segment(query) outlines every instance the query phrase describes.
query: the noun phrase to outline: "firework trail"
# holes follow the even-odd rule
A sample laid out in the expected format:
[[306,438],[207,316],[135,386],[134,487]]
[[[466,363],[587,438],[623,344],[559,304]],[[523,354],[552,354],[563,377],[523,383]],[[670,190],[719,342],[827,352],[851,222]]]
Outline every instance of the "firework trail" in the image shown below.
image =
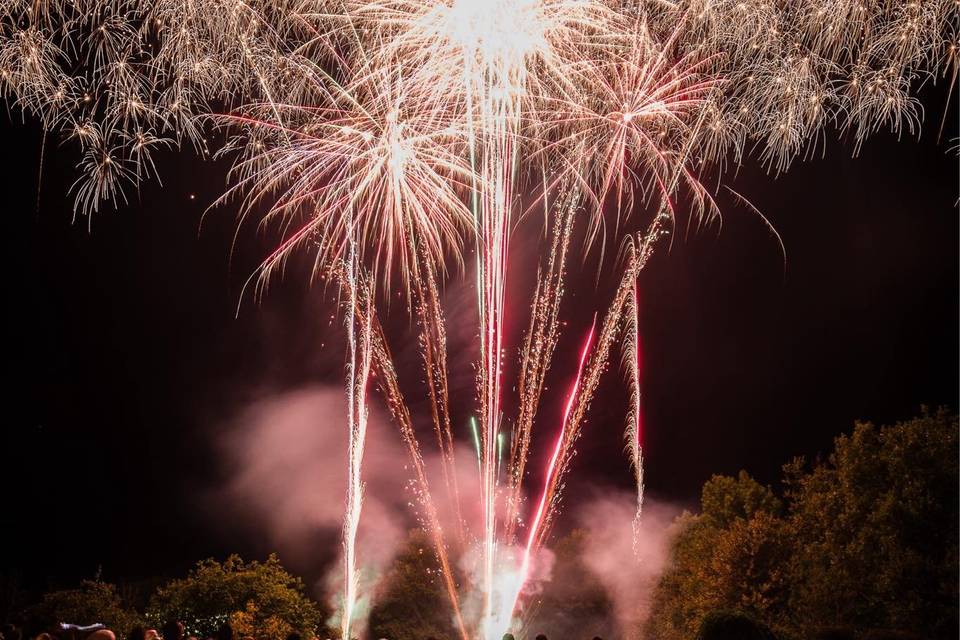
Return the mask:
[[591,400],[603,373],[606,369],[610,351],[617,336],[621,329],[625,305],[635,286],[636,277],[643,264],[636,255],[630,252],[620,283],[602,324],[595,346],[590,353],[576,386],[569,397],[561,436],[558,441],[557,451],[551,464],[554,473],[548,474],[542,501],[546,506],[541,516],[532,523],[528,537],[528,547],[534,549],[542,544],[555,514],[557,498],[576,442],[581,435],[583,422]]
[[[509,626],[537,549],[546,541],[591,400],[618,339],[630,396],[625,437],[628,457],[636,475],[638,519],[643,500],[638,275],[682,208],[694,220],[708,219],[719,211],[698,176],[736,166],[752,155],[775,174],[823,149],[827,131],[838,130],[858,153],[865,138],[877,130],[918,132],[922,111],[911,90],[927,79],[956,78],[960,5],[956,1],[768,0],[229,0],[9,0],[0,5],[0,96],[79,148],[78,177],[72,188],[75,215],[90,218],[106,203],[119,205],[146,180],[158,178],[153,154],[165,148],[232,157],[233,171],[221,204],[236,204],[241,225],[250,218],[281,233],[281,242],[251,278],[260,293],[296,251],[313,252],[315,276],[331,275],[343,293],[348,347],[346,374],[350,436],[344,528],[344,590],[340,632],[348,639],[358,590],[355,542],[363,500],[362,466],[371,370],[405,442],[414,472],[423,526],[431,536],[459,632],[467,640],[474,628],[492,640]],[[582,228],[586,247],[620,241],[620,226],[630,213],[649,224],[643,234],[626,237],[617,288],[601,324],[586,342],[536,509],[525,514],[523,487],[533,434],[561,330],[561,313],[572,242]],[[444,533],[426,473],[417,436],[377,314],[377,294],[388,299],[398,275],[417,324],[431,420],[458,542],[480,550],[481,619],[464,621]],[[469,419],[478,454],[482,531],[469,531],[461,514],[451,410],[446,329],[440,293],[470,244],[475,248],[479,344],[475,419]],[[529,319],[518,349],[517,397],[504,397],[503,367],[513,348],[504,329],[511,233],[525,212],[543,207],[546,229]],[[519,563],[507,550],[525,539]]]
[[377,380],[386,400],[390,414],[399,429],[404,442],[408,449],[409,457],[413,467],[419,492],[419,503],[423,510],[424,528],[429,534],[439,561],[445,589],[451,604],[458,629],[463,640],[469,639],[461,613],[460,602],[446,545],[435,502],[432,497],[423,459],[409,410],[399,386],[396,371],[384,334],[375,316],[365,316],[366,310],[357,304],[352,313],[357,322],[366,318],[370,326],[370,356]]
[[461,612],[460,601],[455,582],[443,531],[434,501],[431,496],[429,485],[422,457],[409,412],[399,389],[395,370],[381,330],[376,335],[375,358],[377,363],[378,379],[387,399],[391,414],[399,427],[412,461],[420,493],[420,503],[423,509],[425,520],[424,527],[431,537],[440,566],[446,592],[451,604],[458,632],[463,640],[470,640]]
[[636,512],[633,523],[633,541],[635,553],[637,551],[640,520],[642,513],[644,490],[641,401],[641,375],[642,371],[641,348],[639,329],[639,298],[638,287],[635,281],[633,290],[626,300],[625,323],[622,359],[630,387],[630,402],[625,435],[630,461],[636,480]]
[[421,278],[419,272],[414,274],[418,314],[423,330],[421,334],[421,349],[428,386],[433,424],[441,457],[441,465],[448,499],[454,510],[459,542],[464,541],[463,518],[461,513],[459,489],[456,472],[456,462],[449,410],[449,395],[448,391],[446,333],[437,285],[435,276],[428,261],[424,261],[425,276]]
[[546,470],[544,489],[530,524],[527,542],[522,557],[516,588],[508,600],[507,621],[511,617],[521,592],[527,581],[530,568],[531,557],[543,523],[548,511],[548,505],[552,500],[550,492],[555,485],[556,475],[560,470],[562,455],[569,441],[567,426],[573,406],[577,399],[585,363],[593,341],[596,324],[595,317],[581,350],[577,372],[566,402],[560,426],[560,431]]
[[347,292],[349,296],[348,309],[359,309],[358,315],[351,312],[344,314],[347,326],[349,357],[347,366],[348,420],[349,427],[347,496],[343,532],[345,593],[341,618],[341,628],[342,638],[349,639],[353,612],[357,598],[356,540],[363,496],[361,473],[368,417],[367,398],[367,383],[369,378],[371,362],[372,312],[372,293],[357,271],[355,250],[352,242],[346,270]]
[[550,250],[547,255],[547,264],[545,270],[538,272],[537,282],[529,327],[526,334],[520,358],[521,368],[519,383],[519,414],[511,435],[509,493],[507,498],[506,529],[506,539],[513,539],[522,495],[522,484],[529,452],[531,434],[546,376],[559,335],[559,310],[564,290],[564,274],[576,210],[576,201],[572,195],[572,190],[560,192],[569,199],[555,216]]
[[[582,352],[576,380],[567,398],[560,433],[548,465],[543,492],[534,516],[530,524],[518,579],[511,605],[511,613],[516,608],[518,599],[529,577],[531,559],[536,550],[542,545],[555,515],[559,496],[575,443],[581,433],[583,421],[602,374],[606,370],[609,354],[617,334],[625,328],[629,328],[631,320],[631,301],[635,300],[637,275],[651,255],[656,242],[670,234],[667,226],[673,218],[659,214],[639,242],[640,250],[636,249],[633,239],[629,239],[625,247],[625,265],[620,283],[603,323],[596,347],[591,351],[595,326],[591,328]],[[638,510],[642,500],[641,492],[638,496]],[[642,492],[642,474],[638,481]]]

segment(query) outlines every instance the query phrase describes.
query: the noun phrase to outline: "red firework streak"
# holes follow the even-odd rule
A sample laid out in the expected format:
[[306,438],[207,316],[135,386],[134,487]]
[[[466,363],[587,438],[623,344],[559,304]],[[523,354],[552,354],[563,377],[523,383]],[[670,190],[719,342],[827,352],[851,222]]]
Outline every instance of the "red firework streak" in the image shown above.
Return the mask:
[[511,610],[515,607],[520,594],[528,578],[532,553],[543,521],[558,461],[564,449],[564,445],[567,438],[567,424],[577,396],[585,363],[593,341],[596,324],[596,315],[581,351],[576,377],[568,394],[560,431],[548,466],[544,484],[544,488],[534,518],[531,523],[522,561],[518,580]]

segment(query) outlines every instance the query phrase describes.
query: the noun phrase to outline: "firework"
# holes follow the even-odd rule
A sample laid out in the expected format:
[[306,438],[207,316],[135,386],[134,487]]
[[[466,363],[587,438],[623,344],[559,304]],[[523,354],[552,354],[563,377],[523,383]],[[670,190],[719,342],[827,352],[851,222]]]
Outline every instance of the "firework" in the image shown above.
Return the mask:
[[638,529],[643,506],[644,488],[641,399],[641,347],[639,331],[639,296],[636,282],[626,302],[623,355],[623,361],[630,387],[630,407],[627,420],[627,428],[625,434],[630,460],[636,479],[636,512],[633,525],[634,533],[633,540],[635,552],[638,544]]
[[566,402],[558,436],[546,472],[544,489],[530,524],[528,535],[522,558],[516,587],[508,603],[508,615],[512,613],[522,589],[527,580],[530,569],[531,555],[535,549],[535,545],[540,536],[542,524],[544,523],[548,504],[552,497],[552,491],[556,488],[557,475],[562,468],[562,457],[570,441],[567,428],[572,409],[578,397],[585,362],[593,341],[596,324],[595,318],[580,354],[578,369]]
[[[361,472],[368,416],[367,399],[367,386],[371,365],[372,320],[371,293],[368,287],[356,273],[356,255],[352,243],[346,270],[346,288],[349,296],[348,311],[345,315],[347,328],[349,358],[347,364],[348,421],[349,428],[348,449],[348,483],[346,509],[343,528],[344,574],[345,591],[341,617],[341,632],[343,638],[349,638],[354,607],[357,599],[356,543],[363,493]],[[353,314],[352,309],[359,309],[359,314]]]
[[[750,153],[775,173],[822,148],[827,130],[850,137],[856,153],[867,136],[881,128],[913,134],[922,115],[911,89],[922,79],[957,75],[958,5],[955,0],[644,0],[153,0],[9,0],[0,6],[0,96],[80,149],[74,194],[76,215],[89,218],[104,204],[120,205],[145,180],[158,177],[152,154],[165,147],[233,158],[233,173],[221,205],[236,204],[240,218],[278,229],[283,239],[252,278],[260,291],[295,251],[313,252],[316,275],[330,278],[343,291],[349,432],[341,634],[350,637],[358,594],[356,540],[362,509],[368,387],[373,372],[406,445],[414,473],[421,522],[431,537],[458,630],[465,640],[478,632],[488,640],[506,631],[519,611],[537,549],[546,541],[593,394],[618,342],[630,394],[625,431],[627,455],[636,475],[637,519],[641,514],[644,484],[640,402],[641,378],[638,275],[681,208],[690,218],[707,219],[719,212],[699,176],[739,164]],[[617,288],[599,326],[589,330],[536,504],[523,501],[531,444],[561,332],[566,274],[578,229],[589,245],[620,244]],[[427,399],[457,542],[479,549],[480,618],[465,621],[445,537],[416,434],[378,318],[395,279],[403,283],[408,312],[417,318]],[[474,415],[468,419],[477,453],[482,524],[472,530],[462,516],[453,428],[463,418],[451,415],[446,326],[441,303],[442,285],[470,268],[476,272],[478,361]],[[525,337],[515,346],[504,331],[511,234],[522,215],[542,210],[546,232]],[[516,397],[505,394],[504,365],[515,347],[520,366]],[[645,224],[645,232],[620,238],[628,214]],[[462,264],[468,247],[476,253],[475,265]]]

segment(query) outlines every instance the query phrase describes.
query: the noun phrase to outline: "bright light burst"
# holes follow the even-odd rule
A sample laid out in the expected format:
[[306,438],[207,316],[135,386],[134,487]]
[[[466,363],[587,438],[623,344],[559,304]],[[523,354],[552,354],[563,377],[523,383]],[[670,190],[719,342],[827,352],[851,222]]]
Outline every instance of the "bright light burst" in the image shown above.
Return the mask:
[[[637,482],[639,519],[643,489],[638,275],[680,208],[696,219],[714,216],[717,208],[698,176],[738,164],[751,153],[775,172],[820,149],[830,130],[852,139],[854,151],[877,129],[915,133],[923,114],[910,90],[926,79],[957,75],[957,0],[151,0],[8,0],[0,6],[0,96],[80,147],[75,211],[88,217],[156,174],[153,155],[160,147],[191,148],[204,157],[216,152],[235,159],[232,181],[221,202],[238,201],[241,217],[279,228],[284,240],[262,265],[257,282],[263,285],[294,251],[313,251],[316,272],[342,287],[348,348],[346,380],[350,423],[341,634],[350,637],[358,595],[356,538],[361,516],[368,388],[373,372],[409,451],[424,526],[431,535],[461,637],[495,638],[522,619],[525,585],[557,511],[565,476],[594,391],[616,345],[620,347],[630,391],[626,437]],[[588,240],[619,244],[619,284],[601,323],[589,331],[563,412],[537,503],[524,501],[531,438],[558,340],[569,253],[578,227]],[[475,248],[479,351],[475,415],[468,418],[477,450],[482,524],[472,530],[461,516],[452,424],[468,424],[449,415],[447,348],[440,289],[471,244]],[[418,325],[432,419],[455,526],[444,532],[411,418],[377,314],[377,300],[387,296],[398,274]],[[528,327],[520,345],[515,411],[504,397],[503,364],[512,347],[503,329],[511,232],[524,212],[542,210],[548,222]],[[477,616],[464,616],[447,546],[474,546],[481,560],[471,588],[484,602]],[[621,238],[616,235],[625,216],[634,215],[645,231]]]

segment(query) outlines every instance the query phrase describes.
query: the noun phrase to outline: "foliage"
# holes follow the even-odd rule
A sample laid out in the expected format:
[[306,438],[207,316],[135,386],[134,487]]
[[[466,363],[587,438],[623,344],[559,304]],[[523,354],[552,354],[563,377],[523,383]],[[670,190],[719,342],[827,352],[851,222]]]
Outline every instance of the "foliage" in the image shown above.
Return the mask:
[[786,547],[782,520],[777,515],[782,506],[769,487],[762,487],[742,471],[737,478],[715,476],[705,484],[702,493],[702,512],[699,516],[683,515],[677,523],[680,531],[672,546],[672,561],[662,576],[654,596],[652,616],[647,625],[647,635],[658,640],[685,640],[696,636],[704,619],[714,610],[733,609],[767,620],[778,618],[785,596],[783,569]]
[[781,503],[770,488],[761,485],[754,480],[744,471],[740,471],[737,478],[715,475],[703,486],[701,501],[703,517],[713,526],[722,527],[732,524],[738,520],[748,519],[761,512],[776,515],[781,511]]
[[369,618],[369,637],[397,640],[451,639],[457,637],[439,570],[439,564],[432,549],[432,544],[425,533],[418,529],[411,532],[395,559],[391,568],[380,583]]
[[853,634],[912,633],[931,638],[953,638],[957,627],[958,565],[958,418],[943,410],[933,414],[925,410],[918,418],[884,428],[858,422],[852,434],[838,437],[827,461],[808,470],[802,458],[784,466],[786,512],[772,491],[759,485],[742,472],[737,478],[713,477],[703,488],[701,515],[682,515],[671,551],[671,562],[657,586],[652,614],[645,629],[648,637],[662,640],[694,638],[712,611],[737,610],[766,623],[780,636],[814,637],[823,629],[849,629]]
[[[442,584],[438,565],[428,538],[421,530],[414,530],[400,550],[391,568],[381,581],[374,599],[369,619],[369,637],[396,640],[454,639],[460,637],[453,625],[448,600]],[[602,585],[582,562],[585,533],[575,531],[559,541],[552,549],[555,555],[550,580],[543,583],[542,591],[534,601],[534,607],[527,619],[528,637],[542,632],[550,638],[568,638],[597,635],[603,637],[614,636],[612,604]]]
[[314,634],[324,617],[319,605],[305,595],[302,580],[291,575],[282,566],[276,556],[272,555],[263,563],[255,561],[246,563],[238,556],[232,555],[222,563],[210,559],[199,562],[186,578],[174,580],[156,590],[149,604],[148,617],[157,623],[173,619],[181,620],[189,633],[203,637],[211,634],[225,621],[229,621],[236,634],[253,636],[259,640],[284,640],[290,632],[297,632],[307,638]]
[[942,410],[898,425],[879,429],[870,424],[857,424],[851,435],[839,437],[828,462],[805,474],[801,459],[786,466],[792,526],[804,543],[797,545],[791,569],[795,590],[790,604],[799,618],[815,618],[831,625],[849,625],[859,629],[874,627],[920,632],[937,637],[955,637],[957,626],[958,534],[958,419]]
[[580,530],[576,530],[559,540],[553,548],[554,562],[550,577],[542,586],[543,590],[535,602],[536,609],[528,620],[529,637],[541,633],[549,638],[608,637],[617,635],[613,623],[614,618],[611,601],[603,586],[583,562],[585,538],[586,534]]
[[141,621],[138,614],[126,606],[119,595],[115,585],[97,579],[81,581],[79,588],[53,591],[45,594],[40,602],[26,612],[27,627],[32,630],[47,630],[62,622],[86,626],[92,624],[101,623],[116,631],[118,635],[124,634]]

